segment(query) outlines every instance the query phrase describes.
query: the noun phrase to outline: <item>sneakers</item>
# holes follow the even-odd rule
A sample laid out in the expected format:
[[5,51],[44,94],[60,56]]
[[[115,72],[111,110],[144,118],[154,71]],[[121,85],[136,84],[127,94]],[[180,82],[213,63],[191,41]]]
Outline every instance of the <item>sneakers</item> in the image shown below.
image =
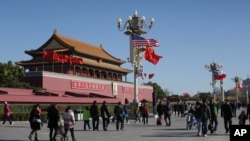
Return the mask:
[[14,125],[14,121],[12,121],[11,125]]
[[203,137],[207,137],[207,134],[204,134]]
[[32,141],[32,137],[29,135],[28,137],[30,141]]

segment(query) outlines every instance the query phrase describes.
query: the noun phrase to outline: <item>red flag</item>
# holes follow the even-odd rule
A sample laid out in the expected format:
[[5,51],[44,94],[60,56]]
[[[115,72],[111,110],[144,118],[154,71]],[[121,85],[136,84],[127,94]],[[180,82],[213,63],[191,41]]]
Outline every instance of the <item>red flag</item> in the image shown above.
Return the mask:
[[244,84],[239,82],[237,84],[237,88],[240,89],[244,87]]
[[153,78],[154,74],[154,73],[150,74],[149,75],[149,79]]
[[46,60],[61,61],[60,60],[57,53],[56,52],[52,50],[53,51],[44,50],[43,53],[43,58]]
[[68,58],[67,55],[63,54],[57,54],[58,57],[60,62],[63,63],[67,63],[68,62]]
[[83,64],[83,59],[82,58],[78,58],[78,64]]
[[69,58],[69,62],[73,64],[83,64],[83,62],[82,58],[71,56]]
[[143,74],[144,73],[141,72],[137,73],[138,78],[139,77],[143,77],[141,78],[144,79]]
[[160,58],[161,58],[163,57],[156,54],[155,53],[153,47],[149,46],[148,45],[144,51],[144,58],[148,61],[154,64],[155,66],[157,64]]
[[220,70],[219,71],[215,71],[214,74],[214,79],[217,80],[221,80],[225,78],[226,78],[226,73],[224,71]]

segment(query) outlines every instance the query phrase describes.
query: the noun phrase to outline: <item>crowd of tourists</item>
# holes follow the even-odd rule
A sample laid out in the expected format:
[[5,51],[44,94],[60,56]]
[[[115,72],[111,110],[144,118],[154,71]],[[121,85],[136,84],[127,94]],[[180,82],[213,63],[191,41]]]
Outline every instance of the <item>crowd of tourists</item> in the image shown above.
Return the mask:
[[[217,103],[212,99],[209,100],[205,98],[200,102],[198,101],[194,103],[185,103],[185,101],[181,101],[171,105],[174,107],[172,108],[168,101],[160,101],[157,106],[158,121],[157,124],[161,125],[163,120],[161,119],[164,119],[166,126],[170,126],[171,124],[171,116],[173,113],[175,117],[180,117],[180,118],[184,117],[188,114],[191,114],[192,118],[194,118],[197,129],[197,136],[201,136],[205,137],[209,134],[207,133],[210,132],[210,134],[217,134],[218,120],[218,116],[222,117],[224,121],[224,125],[225,133],[229,133],[230,131],[230,127],[232,124],[232,118],[235,117],[238,119],[238,124],[241,125],[245,125],[247,120],[249,120],[249,125],[250,123],[250,106],[249,102],[246,106],[246,110],[241,110],[241,114],[240,112],[237,118],[236,113],[237,109],[240,109],[241,105],[234,102],[230,102],[226,100],[221,104]],[[220,115],[218,115],[219,111],[219,110],[220,108]]]
[[[206,137],[208,133],[213,134],[217,134],[218,120],[218,114],[220,109],[221,116],[224,120],[224,125],[225,133],[229,133],[230,129],[230,125],[232,125],[232,118],[236,116],[236,106],[232,103],[226,100],[223,104],[218,104],[213,99],[209,100],[204,98],[201,102],[198,101],[194,103],[186,103],[181,101],[176,103],[172,103],[169,101],[160,101],[157,104],[156,109],[158,117],[156,125],[163,125],[164,122],[166,126],[170,126],[173,124],[171,120],[172,116],[182,118],[189,114],[195,119],[195,124],[197,128],[197,136],[201,136]],[[93,102],[90,106],[86,106],[83,111],[83,129],[84,131],[88,130],[99,131],[100,117],[102,120],[102,127],[101,125],[103,131],[108,131],[110,122],[111,119],[115,123],[115,127],[117,131],[124,130],[124,124],[129,124],[129,114],[128,108],[126,104],[122,105],[119,101],[114,107],[112,115],[108,104],[104,100],[99,109],[97,102],[93,100]],[[74,130],[76,122],[74,113],[70,106],[67,106],[63,114],[60,114],[56,104],[52,104],[46,109],[47,115],[47,127],[49,130],[49,137],[50,141],[55,141],[58,134],[61,136],[62,140],[69,139],[68,132],[70,132],[71,137],[72,141],[76,141]],[[34,137],[34,141],[39,141],[38,136],[43,124],[41,120],[41,114],[42,110],[39,104],[35,104],[32,109],[29,115],[29,120],[31,131],[28,137],[30,141]],[[139,123],[147,125],[150,111],[147,104],[144,103],[140,105],[138,103],[133,110],[134,119],[134,123]],[[4,110],[2,126],[8,121],[11,126],[15,123],[11,118],[11,114],[12,114],[10,106],[8,102],[4,102]],[[246,110],[242,110],[238,115],[238,120],[239,125],[245,125],[248,119],[250,124],[250,104],[248,104]]]

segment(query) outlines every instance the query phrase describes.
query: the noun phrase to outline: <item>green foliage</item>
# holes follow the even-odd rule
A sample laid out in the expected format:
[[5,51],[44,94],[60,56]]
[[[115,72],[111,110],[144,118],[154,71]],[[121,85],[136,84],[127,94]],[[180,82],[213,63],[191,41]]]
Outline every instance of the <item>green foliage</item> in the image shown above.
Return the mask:
[[33,87],[26,83],[20,81],[24,75],[24,69],[21,67],[12,63],[12,61],[8,61],[7,63],[1,63],[0,61],[0,87],[4,87],[17,88],[33,88]]
[[144,85],[148,85],[153,87],[154,89],[155,95],[156,93],[156,98],[159,99],[163,99],[167,97],[167,95],[166,91],[165,91],[156,83],[154,83],[150,81],[148,83],[144,83]]

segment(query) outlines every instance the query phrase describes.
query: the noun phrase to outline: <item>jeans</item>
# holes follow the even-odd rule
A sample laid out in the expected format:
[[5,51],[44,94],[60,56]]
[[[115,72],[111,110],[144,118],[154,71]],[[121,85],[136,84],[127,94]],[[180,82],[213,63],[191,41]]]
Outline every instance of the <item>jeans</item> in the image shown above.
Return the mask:
[[208,128],[208,120],[206,119],[207,120],[202,120],[202,134],[205,135],[207,134]]
[[232,118],[224,118],[224,127],[227,133],[228,131],[229,133],[229,128],[232,124]]
[[11,125],[13,122],[10,116],[4,115],[3,118],[3,124],[2,122],[3,126],[7,120],[8,120]]
[[143,114],[142,117],[143,115],[143,121],[144,125],[147,124],[148,124],[148,115]]
[[196,119],[197,123],[197,135],[201,135],[201,130],[202,132],[201,126],[202,128],[201,124],[202,125],[201,119]]
[[86,130],[87,125],[89,129],[91,129],[90,125],[89,120],[84,120],[84,130]]
[[[123,130],[124,128],[124,118],[123,117],[118,115],[118,117],[116,114],[117,119],[116,124],[116,128],[118,132],[119,129]],[[121,126],[120,127],[120,125],[121,125]]]
[[211,123],[213,126],[213,131],[217,131],[218,124],[218,120],[217,117],[215,117],[211,119]]
[[92,123],[93,131],[98,130],[99,130],[99,117],[92,117]]
[[110,122],[110,119],[108,118],[102,118],[103,120],[103,130],[107,130],[108,126]]
[[71,134],[72,140],[72,141],[76,141],[74,133],[74,128],[65,128],[64,138],[68,137],[67,136],[68,131],[69,129]]

